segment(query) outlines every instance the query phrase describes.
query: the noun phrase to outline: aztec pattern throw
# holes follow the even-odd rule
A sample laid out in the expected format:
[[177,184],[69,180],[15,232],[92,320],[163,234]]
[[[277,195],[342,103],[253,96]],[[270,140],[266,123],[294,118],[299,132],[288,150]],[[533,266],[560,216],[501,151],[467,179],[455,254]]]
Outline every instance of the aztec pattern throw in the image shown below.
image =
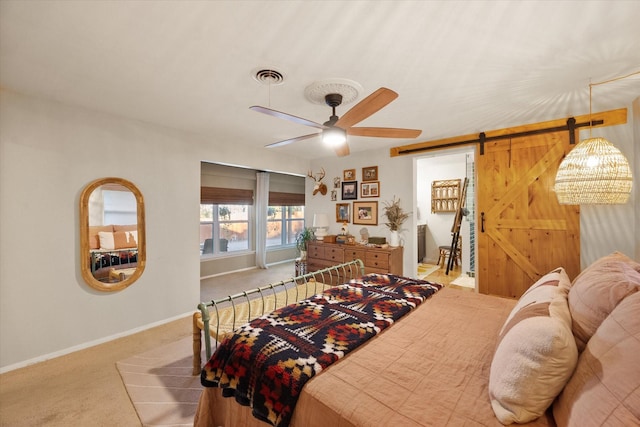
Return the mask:
[[251,406],[253,415],[257,418],[278,427],[288,427],[296,403],[304,384],[315,375],[385,329],[440,289],[442,285],[426,281],[390,275],[370,274],[327,290],[320,294],[282,308],[256,319],[241,327],[225,339],[202,370],[201,381],[205,387],[222,387],[224,397],[234,397],[240,404]]

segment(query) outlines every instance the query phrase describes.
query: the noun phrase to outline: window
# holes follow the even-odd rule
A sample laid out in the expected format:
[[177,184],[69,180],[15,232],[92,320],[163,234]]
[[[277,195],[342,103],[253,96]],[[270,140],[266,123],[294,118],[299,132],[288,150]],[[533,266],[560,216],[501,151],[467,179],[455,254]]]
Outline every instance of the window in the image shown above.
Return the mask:
[[295,244],[296,236],[304,227],[304,206],[269,206],[268,210],[267,225],[267,234],[266,243],[267,247],[287,246]]
[[250,234],[249,220],[252,206],[250,205],[224,204],[200,204],[200,246],[201,254],[219,254],[249,250]]

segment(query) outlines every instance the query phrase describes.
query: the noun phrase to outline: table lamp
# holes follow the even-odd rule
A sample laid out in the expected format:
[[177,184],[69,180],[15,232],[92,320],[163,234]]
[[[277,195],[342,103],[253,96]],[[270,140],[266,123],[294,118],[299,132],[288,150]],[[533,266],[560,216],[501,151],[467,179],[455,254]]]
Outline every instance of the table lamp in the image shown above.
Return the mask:
[[327,230],[329,226],[329,219],[327,213],[320,213],[314,214],[313,221],[313,226],[315,230],[315,235],[317,240],[324,240],[324,238],[327,234]]

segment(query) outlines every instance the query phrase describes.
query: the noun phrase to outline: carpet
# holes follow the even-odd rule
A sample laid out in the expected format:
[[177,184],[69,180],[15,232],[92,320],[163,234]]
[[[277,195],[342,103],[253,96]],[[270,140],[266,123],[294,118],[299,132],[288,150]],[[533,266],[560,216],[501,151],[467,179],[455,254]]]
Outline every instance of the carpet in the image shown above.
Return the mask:
[[117,368],[132,402],[143,426],[193,426],[193,420],[202,388],[199,376],[192,376],[192,336],[190,335],[175,342],[161,346],[156,349],[137,355],[116,363]]
[[464,275],[462,275],[452,281],[451,284],[454,285],[475,289],[475,278]]
[[429,264],[423,263],[419,263],[418,266],[418,277],[420,278],[424,278],[440,268],[438,265]]

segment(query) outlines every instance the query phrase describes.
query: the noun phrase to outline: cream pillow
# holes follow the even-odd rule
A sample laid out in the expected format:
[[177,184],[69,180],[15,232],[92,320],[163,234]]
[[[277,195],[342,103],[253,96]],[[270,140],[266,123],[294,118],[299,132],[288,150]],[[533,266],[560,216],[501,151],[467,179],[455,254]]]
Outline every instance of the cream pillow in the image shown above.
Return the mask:
[[558,268],[539,279],[521,298],[512,311],[501,331],[490,369],[489,392],[492,407],[497,418],[502,424],[521,423],[532,421],[543,415],[570,378],[577,361],[577,349],[571,330],[571,321],[567,301],[567,297],[570,281],[564,269]]
[[114,233],[112,232],[104,232],[102,231],[98,233],[100,244],[100,249],[107,250],[114,250],[115,248]]

